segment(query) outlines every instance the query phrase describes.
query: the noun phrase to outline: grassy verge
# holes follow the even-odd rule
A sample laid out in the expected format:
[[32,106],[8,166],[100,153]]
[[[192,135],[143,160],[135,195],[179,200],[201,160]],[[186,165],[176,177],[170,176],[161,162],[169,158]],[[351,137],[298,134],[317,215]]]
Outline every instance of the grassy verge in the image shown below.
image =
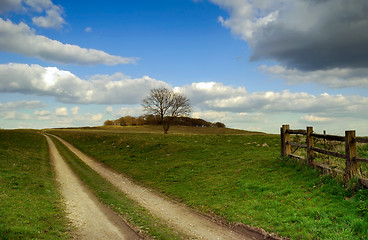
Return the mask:
[[158,219],[154,217],[145,209],[127,197],[114,186],[100,176],[83,162],[73,153],[62,144],[57,139],[53,138],[53,140],[60,153],[79,177],[99,199],[100,201],[109,206],[116,212],[119,214],[130,223],[134,225],[137,229],[150,237],[157,239],[181,239],[185,238],[185,235],[170,228]]
[[239,222],[263,228],[268,231],[278,233],[282,236],[289,236],[294,239],[368,239],[368,191],[360,189],[357,193],[344,189],[341,184],[328,177],[321,177],[318,172],[285,159],[279,159],[279,136],[262,134],[256,135],[186,135],[173,134],[166,136],[159,134],[90,132],[86,131],[60,131],[55,132],[88,154],[103,162],[119,172],[123,172],[142,184],[151,187],[200,211],[224,218],[231,222]]
[[54,174],[49,161],[49,157],[48,146],[45,138],[40,134],[35,131],[12,131],[0,130],[0,239],[69,239],[70,237],[66,219],[62,207],[61,198],[54,180]]

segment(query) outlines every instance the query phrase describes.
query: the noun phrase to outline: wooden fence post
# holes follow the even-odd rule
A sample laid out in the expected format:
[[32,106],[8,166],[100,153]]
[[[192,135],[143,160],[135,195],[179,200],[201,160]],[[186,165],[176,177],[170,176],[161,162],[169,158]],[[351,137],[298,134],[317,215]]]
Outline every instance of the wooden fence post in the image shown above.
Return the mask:
[[312,135],[313,131],[313,127],[307,127],[306,143],[307,145],[307,164],[310,166],[312,163],[314,159],[314,150],[312,149],[314,145],[313,137]]
[[288,142],[290,142],[290,134],[286,132],[290,129],[289,125],[283,125],[281,129],[281,156],[284,157],[289,156],[291,153],[291,148]]
[[346,164],[344,178],[344,182],[346,183],[354,176],[358,174],[359,174],[358,163],[354,160],[357,156],[357,148],[355,136],[355,131],[345,131],[345,140],[346,160]]

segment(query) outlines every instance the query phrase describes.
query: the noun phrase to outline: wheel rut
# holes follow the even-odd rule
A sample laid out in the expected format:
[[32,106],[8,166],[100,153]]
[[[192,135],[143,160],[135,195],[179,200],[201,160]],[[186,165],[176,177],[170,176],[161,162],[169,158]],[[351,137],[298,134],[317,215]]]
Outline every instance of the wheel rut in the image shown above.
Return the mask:
[[62,195],[64,199],[67,213],[71,223],[75,229],[73,233],[73,237],[79,239],[121,239],[131,240],[141,239],[124,221],[121,217],[116,214],[109,208],[102,204],[98,200],[83,184],[73,172],[62,157],[51,139],[47,135],[46,138],[49,145],[51,162],[54,166],[56,174],[56,179],[59,184]]
[[129,197],[150,211],[154,215],[164,220],[169,225],[191,237],[193,239],[224,239],[228,240],[235,239],[254,239],[254,237],[249,237],[230,228],[220,224],[207,217],[197,213],[188,207],[182,204],[174,202],[163,197],[149,189],[141,186],[134,183],[128,178],[122,174],[113,171],[107,167],[88,156],[66,141],[56,136],[54,136],[66,146],[84,162],[95,171],[123,192]]

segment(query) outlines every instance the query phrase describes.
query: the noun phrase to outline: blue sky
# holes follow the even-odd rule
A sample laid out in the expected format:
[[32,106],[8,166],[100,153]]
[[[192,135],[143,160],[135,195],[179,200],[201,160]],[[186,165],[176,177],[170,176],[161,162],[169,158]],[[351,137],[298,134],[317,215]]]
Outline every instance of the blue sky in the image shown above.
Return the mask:
[[140,103],[152,87],[165,86],[188,96],[192,104],[192,116],[225,123],[228,127],[277,133],[282,124],[291,124],[291,128],[302,128],[313,125],[317,131],[326,130],[331,133],[342,134],[348,129],[356,129],[358,135],[368,135],[367,119],[368,115],[368,36],[366,32],[368,21],[364,9],[368,9],[368,2],[361,0],[350,2],[346,0],[307,1],[301,0],[266,1],[234,0],[159,0],[88,1],[88,5],[81,1],[21,0],[0,0],[0,128],[36,128],[102,125],[104,121],[127,115],[138,116],[143,114]]

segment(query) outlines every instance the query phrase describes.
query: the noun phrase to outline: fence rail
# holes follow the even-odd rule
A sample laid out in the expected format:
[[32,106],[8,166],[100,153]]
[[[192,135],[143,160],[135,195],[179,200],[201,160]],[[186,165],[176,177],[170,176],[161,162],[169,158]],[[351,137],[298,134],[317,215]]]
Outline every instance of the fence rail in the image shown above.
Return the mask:
[[287,133],[293,134],[297,134],[306,135],[307,133],[307,131],[302,129],[297,130],[293,130],[289,129],[288,128]]
[[[357,143],[368,143],[368,137],[355,137],[355,131],[345,131],[345,136],[341,136],[313,133],[313,127],[307,127],[307,130],[302,129],[292,130],[289,125],[283,125],[280,130],[281,134],[281,155],[306,160],[307,164],[311,166],[316,166],[323,169],[339,173],[343,172],[344,182],[346,183],[353,177],[358,177],[364,185],[368,186],[368,180],[362,177],[360,171],[358,164],[360,162],[368,163],[368,158],[358,157],[357,150]],[[345,170],[343,171],[336,169],[336,170],[322,164],[314,162],[315,156],[315,152],[344,159],[345,159]],[[314,146],[314,138],[344,142],[345,144],[345,154],[324,149],[319,148]],[[306,159],[291,152],[291,146],[299,147],[306,149],[307,157]],[[302,135],[306,136],[306,143],[299,143],[290,141],[290,135],[293,134]]]
[[312,136],[318,138],[329,140],[339,141],[343,142],[345,141],[345,137],[343,136],[330,135],[324,134],[319,134],[313,133]]

